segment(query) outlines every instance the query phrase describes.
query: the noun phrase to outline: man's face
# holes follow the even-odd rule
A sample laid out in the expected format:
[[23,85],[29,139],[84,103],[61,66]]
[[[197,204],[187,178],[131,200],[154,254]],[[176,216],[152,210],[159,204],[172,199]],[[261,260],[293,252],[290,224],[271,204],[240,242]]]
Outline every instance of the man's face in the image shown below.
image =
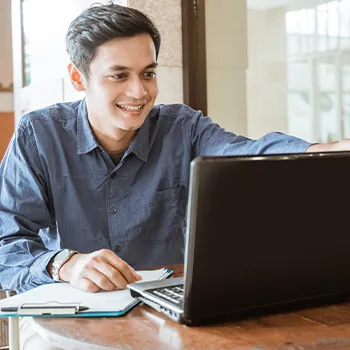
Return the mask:
[[134,37],[114,39],[105,43],[98,48],[90,66],[90,73],[88,81],[83,81],[86,97],[89,119],[92,125],[105,133],[110,134],[114,130],[119,129],[127,132],[139,129],[152,108],[158,95],[158,90],[156,74],[156,53],[154,44],[150,34],[141,34]]

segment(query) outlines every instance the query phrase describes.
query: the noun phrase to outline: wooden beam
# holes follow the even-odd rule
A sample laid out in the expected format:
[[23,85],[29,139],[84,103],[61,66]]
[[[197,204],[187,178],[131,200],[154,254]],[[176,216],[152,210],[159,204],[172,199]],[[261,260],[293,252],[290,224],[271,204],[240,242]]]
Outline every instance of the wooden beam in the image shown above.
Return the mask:
[[204,115],[207,115],[207,92],[206,69],[206,50],[205,27],[205,0],[182,0],[182,31],[183,53],[183,82],[184,102],[194,109],[202,111]]

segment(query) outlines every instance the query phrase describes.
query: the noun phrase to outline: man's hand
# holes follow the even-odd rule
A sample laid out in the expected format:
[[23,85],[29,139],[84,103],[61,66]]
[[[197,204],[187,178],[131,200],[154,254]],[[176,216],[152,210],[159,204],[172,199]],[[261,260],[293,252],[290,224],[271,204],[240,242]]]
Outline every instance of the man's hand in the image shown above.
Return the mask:
[[62,281],[68,282],[77,288],[89,292],[97,292],[102,290],[107,291],[112,291],[116,289],[124,289],[126,285],[141,280],[141,276],[135,272],[133,268],[120,258],[113,252],[107,249],[103,249],[89,254],[75,254],[64,264],[62,266],[59,272],[59,276]]
[[346,151],[350,151],[350,139],[345,139],[338,141],[329,143],[319,144],[314,144],[309,147],[306,151],[306,153],[317,152],[327,152]]

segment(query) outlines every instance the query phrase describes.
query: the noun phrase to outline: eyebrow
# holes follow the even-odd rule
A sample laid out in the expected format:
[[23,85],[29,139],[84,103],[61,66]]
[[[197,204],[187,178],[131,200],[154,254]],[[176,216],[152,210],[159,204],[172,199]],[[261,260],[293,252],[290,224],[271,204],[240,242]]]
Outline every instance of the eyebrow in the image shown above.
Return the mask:
[[[132,70],[132,69],[126,66],[116,65],[114,65],[107,70],[112,71],[123,71],[128,70],[128,71]],[[158,67],[158,63],[157,62],[153,62],[145,67],[144,70],[152,68],[156,68]]]

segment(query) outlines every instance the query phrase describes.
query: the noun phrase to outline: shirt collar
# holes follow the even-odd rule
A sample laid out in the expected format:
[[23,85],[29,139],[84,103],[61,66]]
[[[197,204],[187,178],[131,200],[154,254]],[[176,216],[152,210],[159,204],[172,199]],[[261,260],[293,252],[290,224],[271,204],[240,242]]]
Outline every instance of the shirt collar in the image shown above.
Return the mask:
[[150,123],[150,115],[148,115],[143,124],[130,144],[128,150],[129,152],[133,152],[136,156],[145,162],[146,162],[148,158],[149,149],[149,145]]
[[87,115],[86,102],[84,98],[81,102],[78,108],[77,117],[77,145],[78,155],[88,153],[94,149],[99,146],[94,136],[89,123]]

